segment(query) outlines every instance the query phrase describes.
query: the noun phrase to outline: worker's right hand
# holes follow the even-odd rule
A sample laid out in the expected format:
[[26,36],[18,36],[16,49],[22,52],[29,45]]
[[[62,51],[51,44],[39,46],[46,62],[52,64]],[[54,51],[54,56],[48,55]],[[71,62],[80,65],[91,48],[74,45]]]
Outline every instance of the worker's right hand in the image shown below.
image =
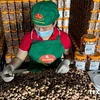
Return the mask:
[[8,66],[4,67],[3,72],[1,74],[2,79],[6,82],[9,82],[13,80],[14,78],[14,74],[13,73],[14,69],[12,65],[6,65]]
[[56,73],[63,73],[63,74],[68,72],[69,70],[70,60],[65,59],[65,60],[62,61],[59,65],[56,70]]

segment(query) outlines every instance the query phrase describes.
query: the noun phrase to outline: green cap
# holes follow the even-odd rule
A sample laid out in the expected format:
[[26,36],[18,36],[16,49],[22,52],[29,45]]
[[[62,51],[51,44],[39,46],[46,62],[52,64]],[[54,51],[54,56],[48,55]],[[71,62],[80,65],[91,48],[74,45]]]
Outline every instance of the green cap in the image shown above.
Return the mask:
[[33,6],[31,12],[31,18],[33,23],[40,26],[47,26],[53,23],[57,20],[59,16],[59,12],[57,6],[54,2],[50,1],[43,1],[39,2],[34,5]]

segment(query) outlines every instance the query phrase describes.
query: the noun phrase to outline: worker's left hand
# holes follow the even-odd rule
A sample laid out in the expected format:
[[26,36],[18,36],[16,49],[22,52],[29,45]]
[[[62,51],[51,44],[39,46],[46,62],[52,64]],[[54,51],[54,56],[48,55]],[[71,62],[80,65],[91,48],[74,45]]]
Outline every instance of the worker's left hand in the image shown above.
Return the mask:
[[66,59],[67,60],[62,61],[59,65],[56,70],[56,73],[67,73],[69,70],[70,61]]

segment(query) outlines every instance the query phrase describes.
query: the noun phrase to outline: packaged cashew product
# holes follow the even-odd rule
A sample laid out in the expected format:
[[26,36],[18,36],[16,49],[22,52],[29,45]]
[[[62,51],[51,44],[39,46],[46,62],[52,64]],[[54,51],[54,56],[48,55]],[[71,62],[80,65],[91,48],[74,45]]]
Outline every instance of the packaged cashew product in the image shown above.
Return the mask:
[[12,41],[13,46],[19,46],[19,43],[18,38],[13,38]]
[[75,55],[75,65],[78,69],[85,70],[86,70],[86,68],[87,56],[83,54],[82,54],[78,51],[76,51],[74,57]]
[[16,21],[16,17],[15,12],[9,12],[9,17],[10,21]]
[[100,6],[99,0],[93,0],[93,2],[91,6],[92,9],[95,10],[99,10],[99,4]]
[[71,0],[64,0],[64,8],[70,8],[71,2]]
[[22,23],[22,21],[20,21],[16,23],[17,27],[18,32],[19,31],[23,30]]
[[98,16],[97,10],[93,10],[92,9],[91,14],[90,20],[97,20],[97,16]]
[[16,21],[18,22],[22,22],[23,20],[23,16],[22,11],[16,11]]
[[96,24],[95,28],[96,30],[100,30],[100,20],[96,20]]
[[30,0],[22,0],[22,7],[23,11],[29,11],[30,10],[29,1]]
[[63,18],[63,8],[58,8],[60,16],[59,17],[59,18]]
[[10,30],[10,25],[8,21],[4,21],[3,24],[3,30]]
[[69,18],[70,16],[70,9],[68,8],[64,8],[64,18]]
[[94,35],[97,37],[95,38],[99,38],[100,36],[100,30],[94,30]]
[[22,2],[21,1],[23,0],[15,0],[15,10],[18,11],[22,12]]
[[62,18],[58,18],[57,23],[58,28],[59,27],[62,26],[62,22],[63,22]]
[[0,2],[0,8],[1,12],[8,12],[7,3],[7,1],[5,0],[1,1]]
[[10,31],[8,32],[4,32],[5,38],[7,40],[11,39],[12,37],[11,36],[11,32]]
[[64,1],[62,0],[58,0],[58,8],[64,8]]
[[95,53],[95,49],[97,38],[92,34],[84,34],[81,39],[80,48],[81,52],[86,55],[91,55]]
[[7,4],[9,12],[14,12],[15,11],[15,7],[14,0],[8,0],[7,3],[9,4]]
[[13,47],[14,49],[14,54],[16,55],[18,51],[19,47],[20,46],[15,46]]
[[7,47],[7,51],[8,53],[13,55],[14,54],[14,50],[12,45]]
[[69,19],[67,18],[63,18],[63,26],[69,26]]
[[88,59],[90,63],[89,68],[89,70],[99,70],[100,60],[100,53],[96,52],[95,51],[94,55],[90,55]]
[[10,40],[6,40],[7,47],[12,46],[12,39],[8,39]]
[[94,20],[90,20],[89,23],[89,30],[91,30],[95,29],[95,24],[96,24]]
[[18,38],[17,31],[18,30],[11,30],[12,39],[13,38]]
[[3,22],[4,21],[9,22],[9,17],[8,12],[1,12],[1,17]]
[[10,29],[11,31],[16,30],[17,30],[16,20],[14,21],[10,21]]

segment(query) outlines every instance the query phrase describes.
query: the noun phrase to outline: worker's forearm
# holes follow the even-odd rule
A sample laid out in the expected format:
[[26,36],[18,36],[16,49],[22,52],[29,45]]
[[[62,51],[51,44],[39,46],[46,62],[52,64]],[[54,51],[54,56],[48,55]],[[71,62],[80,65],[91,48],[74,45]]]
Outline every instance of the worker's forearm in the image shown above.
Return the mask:
[[19,67],[20,67],[23,62],[22,60],[17,57],[13,58],[13,59],[10,63],[9,65],[13,66],[12,67],[12,69],[13,71]]
[[21,65],[24,61],[28,53],[27,51],[22,51],[24,50],[19,49],[17,54],[15,58],[13,58],[10,64],[12,66],[13,70],[14,70],[21,66]]

